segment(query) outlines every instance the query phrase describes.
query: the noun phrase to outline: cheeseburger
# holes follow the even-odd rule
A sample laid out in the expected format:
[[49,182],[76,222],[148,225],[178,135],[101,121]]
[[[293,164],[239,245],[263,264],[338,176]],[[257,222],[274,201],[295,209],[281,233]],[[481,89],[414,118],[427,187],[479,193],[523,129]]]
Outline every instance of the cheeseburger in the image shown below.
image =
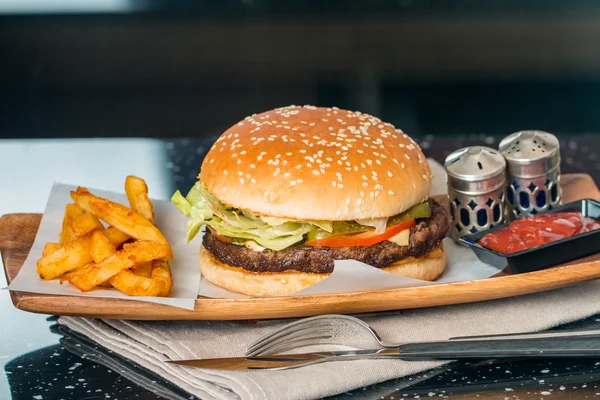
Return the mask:
[[430,168],[419,146],[408,136],[392,125],[370,115],[334,108],[288,106],[248,117],[223,133],[210,149],[202,164],[198,181],[186,196],[177,191],[171,199],[188,218],[188,240],[192,239],[205,224],[207,228],[200,247],[200,267],[204,278],[216,285],[232,291],[255,296],[272,296],[297,292],[327,277],[333,270],[335,260],[356,260],[388,272],[422,280],[434,280],[444,271],[446,256],[442,243],[449,227],[445,209],[428,197],[432,180]]

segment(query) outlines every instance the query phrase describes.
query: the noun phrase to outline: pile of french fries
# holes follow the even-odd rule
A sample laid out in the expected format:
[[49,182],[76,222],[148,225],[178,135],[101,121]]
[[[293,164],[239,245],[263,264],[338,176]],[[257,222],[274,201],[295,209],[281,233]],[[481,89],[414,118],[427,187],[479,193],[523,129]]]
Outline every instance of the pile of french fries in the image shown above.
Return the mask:
[[[168,262],[173,257],[171,248],[166,238],[154,224],[153,206],[149,199],[147,185],[143,179],[133,176],[127,176],[125,183],[125,191],[130,207],[95,196],[86,189],[81,187],[70,193],[74,202],[66,206],[60,234],[60,243],[47,243],[43,250],[42,256],[37,262],[37,271],[40,277],[46,280],[60,278],[61,283],[68,282],[83,292],[87,292],[97,287],[113,288],[132,296],[157,296],[166,297],[170,295],[173,282]],[[100,221],[107,223],[107,229]]]

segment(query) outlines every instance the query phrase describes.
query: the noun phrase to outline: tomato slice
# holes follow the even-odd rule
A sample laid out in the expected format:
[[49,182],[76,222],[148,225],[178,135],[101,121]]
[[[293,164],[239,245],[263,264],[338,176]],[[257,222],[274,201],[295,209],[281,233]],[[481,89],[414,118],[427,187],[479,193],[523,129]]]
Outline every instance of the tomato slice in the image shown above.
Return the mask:
[[206,225],[207,227],[216,238],[222,242],[231,243],[232,241],[231,239],[225,236],[220,235],[211,227],[207,225]]
[[404,230],[409,229],[415,226],[415,219],[411,219],[399,223],[386,229],[386,231],[380,234],[370,231],[352,235],[318,239],[312,240],[305,243],[306,246],[319,247],[336,247],[359,246],[371,246],[380,242],[386,240],[395,236]]

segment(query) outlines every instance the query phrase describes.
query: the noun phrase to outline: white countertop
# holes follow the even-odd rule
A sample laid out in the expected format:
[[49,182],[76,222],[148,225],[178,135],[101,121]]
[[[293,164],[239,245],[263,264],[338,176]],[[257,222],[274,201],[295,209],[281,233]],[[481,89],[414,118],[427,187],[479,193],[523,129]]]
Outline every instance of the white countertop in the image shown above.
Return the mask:
[[42,212],[53,181],[115,191],[123,191],[125,176],[132,174],[144,178],[148,184],[150,197],[168,199],[173,192],[173,183],[166,165],[166,153],[162,141],[144,139],[53,139],[51,140],[0,140],[0,210],[0,214],[19,212]]

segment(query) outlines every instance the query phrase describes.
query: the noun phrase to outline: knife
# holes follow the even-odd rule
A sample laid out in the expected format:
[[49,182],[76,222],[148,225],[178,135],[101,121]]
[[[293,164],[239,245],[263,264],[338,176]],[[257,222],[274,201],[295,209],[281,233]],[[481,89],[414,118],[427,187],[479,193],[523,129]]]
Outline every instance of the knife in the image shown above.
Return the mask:
[[424,342],[402,344],[394,348],[317,352],[293,354],[207,359],[195,359],[166,361],[170,363],[190,367],[224,370],[282,370],[295,368],[327,362],[372,359],[398,359],[410,361],[437,360],[484,359],[535,358],[600,358],[600,335],[568,337],[488,340]]

